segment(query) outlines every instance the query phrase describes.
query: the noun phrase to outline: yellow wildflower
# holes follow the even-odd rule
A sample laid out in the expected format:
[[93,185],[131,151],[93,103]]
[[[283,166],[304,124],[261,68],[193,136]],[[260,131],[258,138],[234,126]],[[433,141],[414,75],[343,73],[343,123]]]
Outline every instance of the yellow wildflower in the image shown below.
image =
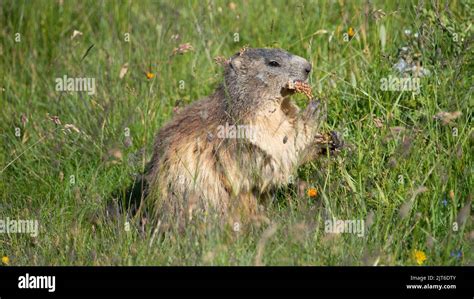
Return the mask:
[[146,74],[147,79],[151,79],[155,77],[156,76],[152,73],[148,72]]
[[351,27],[349,27],[348,32],[347,32],[350,39],[352,39],[356,33],[354,29]]
[[413,253],[413,257],[415,261],[416,261],[418,265],[422,265],[426,260],[427,259],[426,255],[423,251],[419,250],[414,250]]
[[9,265],[9,257],[7,256],[3,256],[1,260],[4,265]]

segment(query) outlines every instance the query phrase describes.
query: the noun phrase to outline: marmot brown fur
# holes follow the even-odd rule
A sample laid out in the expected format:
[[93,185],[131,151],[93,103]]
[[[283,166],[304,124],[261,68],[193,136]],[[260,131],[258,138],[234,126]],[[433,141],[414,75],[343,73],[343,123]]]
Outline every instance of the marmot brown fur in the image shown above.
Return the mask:
[[288,82],[306,82],[312,66],[306,59],[279,49],[245,49],[232,57],[224,63],[224,81],[212,95],[195,102],[181,111],[158,132],[154,145],[154,152],[145,177],[148,187],[147,202],[153,205],[159,217],[175,222],[186,221],[196,215],[213,215],[230,217],[235,220],[249,214],[257,212],[259,200],[273,188],[288,184],[290,176],[295,174],[297,168],[312,149],[314,139],[321,121],[319,103],[311,102],[303,112],[289,98],[295,92],[288,88]]

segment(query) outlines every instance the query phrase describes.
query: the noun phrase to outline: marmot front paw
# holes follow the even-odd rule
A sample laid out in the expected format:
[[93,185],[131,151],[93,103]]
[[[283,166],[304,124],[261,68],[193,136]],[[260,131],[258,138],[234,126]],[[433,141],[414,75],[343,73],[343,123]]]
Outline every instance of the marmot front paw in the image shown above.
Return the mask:
[[319,100],[313,101],[315,100],[311,100],[303,112],[302,116],[303,120],[303,121],[307,122],[312,121],[319,120],[320,115],[321,111],[321,101]]

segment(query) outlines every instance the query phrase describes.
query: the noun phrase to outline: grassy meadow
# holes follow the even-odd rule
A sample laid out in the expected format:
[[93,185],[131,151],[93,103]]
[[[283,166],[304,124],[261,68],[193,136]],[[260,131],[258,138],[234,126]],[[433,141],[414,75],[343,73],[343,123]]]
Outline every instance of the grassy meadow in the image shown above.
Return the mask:
[[[472,265],[474,236],[472,212],[473,182],[473,30],[474,6],[472,1],[233,1],[30,1],[0,0],[0,219],[31,219],[39,222],[39,234],[0,233],[0,254],[3,265],[307,265]],[[340,131],[348,146],[336,155],[323,157],[302,167],[289,187],[278,190],[275,200],[267,207],[266,219],[236,231],[232,227],[192,228],[181,234],[157,235],[153,227],[123,213],[113,218],[107,212],[112,193],[119,188],[128,186],[150,158],[154,134],[182,107],[211,93],[222,80],[222,67],[214,61],[217,56],[229,57],[246,45],[253,47],[278,47],[308,59],[314,64],[309,81],[315,94],[327,103],[328,115],[324,130]],[[419,92],[403,90],[383,90],[380,82],[391,77],[401,77],[393,67],[399,60],[402,47],[409,47],[410,53],[429,74],[419,77]],[[325,233],[325,219],[364,220],[365,235]],[[95,92],[58,91],[56,78],[95,78]],[[304,98],[296,96],[298,105],[305,106]],[[318,194],[308,195],[309,188]]]

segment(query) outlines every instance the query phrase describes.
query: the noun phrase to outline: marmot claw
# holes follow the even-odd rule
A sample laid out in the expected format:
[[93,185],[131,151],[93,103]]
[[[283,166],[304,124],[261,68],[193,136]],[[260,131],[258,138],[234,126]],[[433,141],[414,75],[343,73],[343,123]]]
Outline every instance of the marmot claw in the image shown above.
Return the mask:
[[336,131],[330,131],[331,139],[330,146],[331,144],[330,149],[331,151],[338,150],[339,150],[345,146],[345,144],[342,138],[340,133]]

